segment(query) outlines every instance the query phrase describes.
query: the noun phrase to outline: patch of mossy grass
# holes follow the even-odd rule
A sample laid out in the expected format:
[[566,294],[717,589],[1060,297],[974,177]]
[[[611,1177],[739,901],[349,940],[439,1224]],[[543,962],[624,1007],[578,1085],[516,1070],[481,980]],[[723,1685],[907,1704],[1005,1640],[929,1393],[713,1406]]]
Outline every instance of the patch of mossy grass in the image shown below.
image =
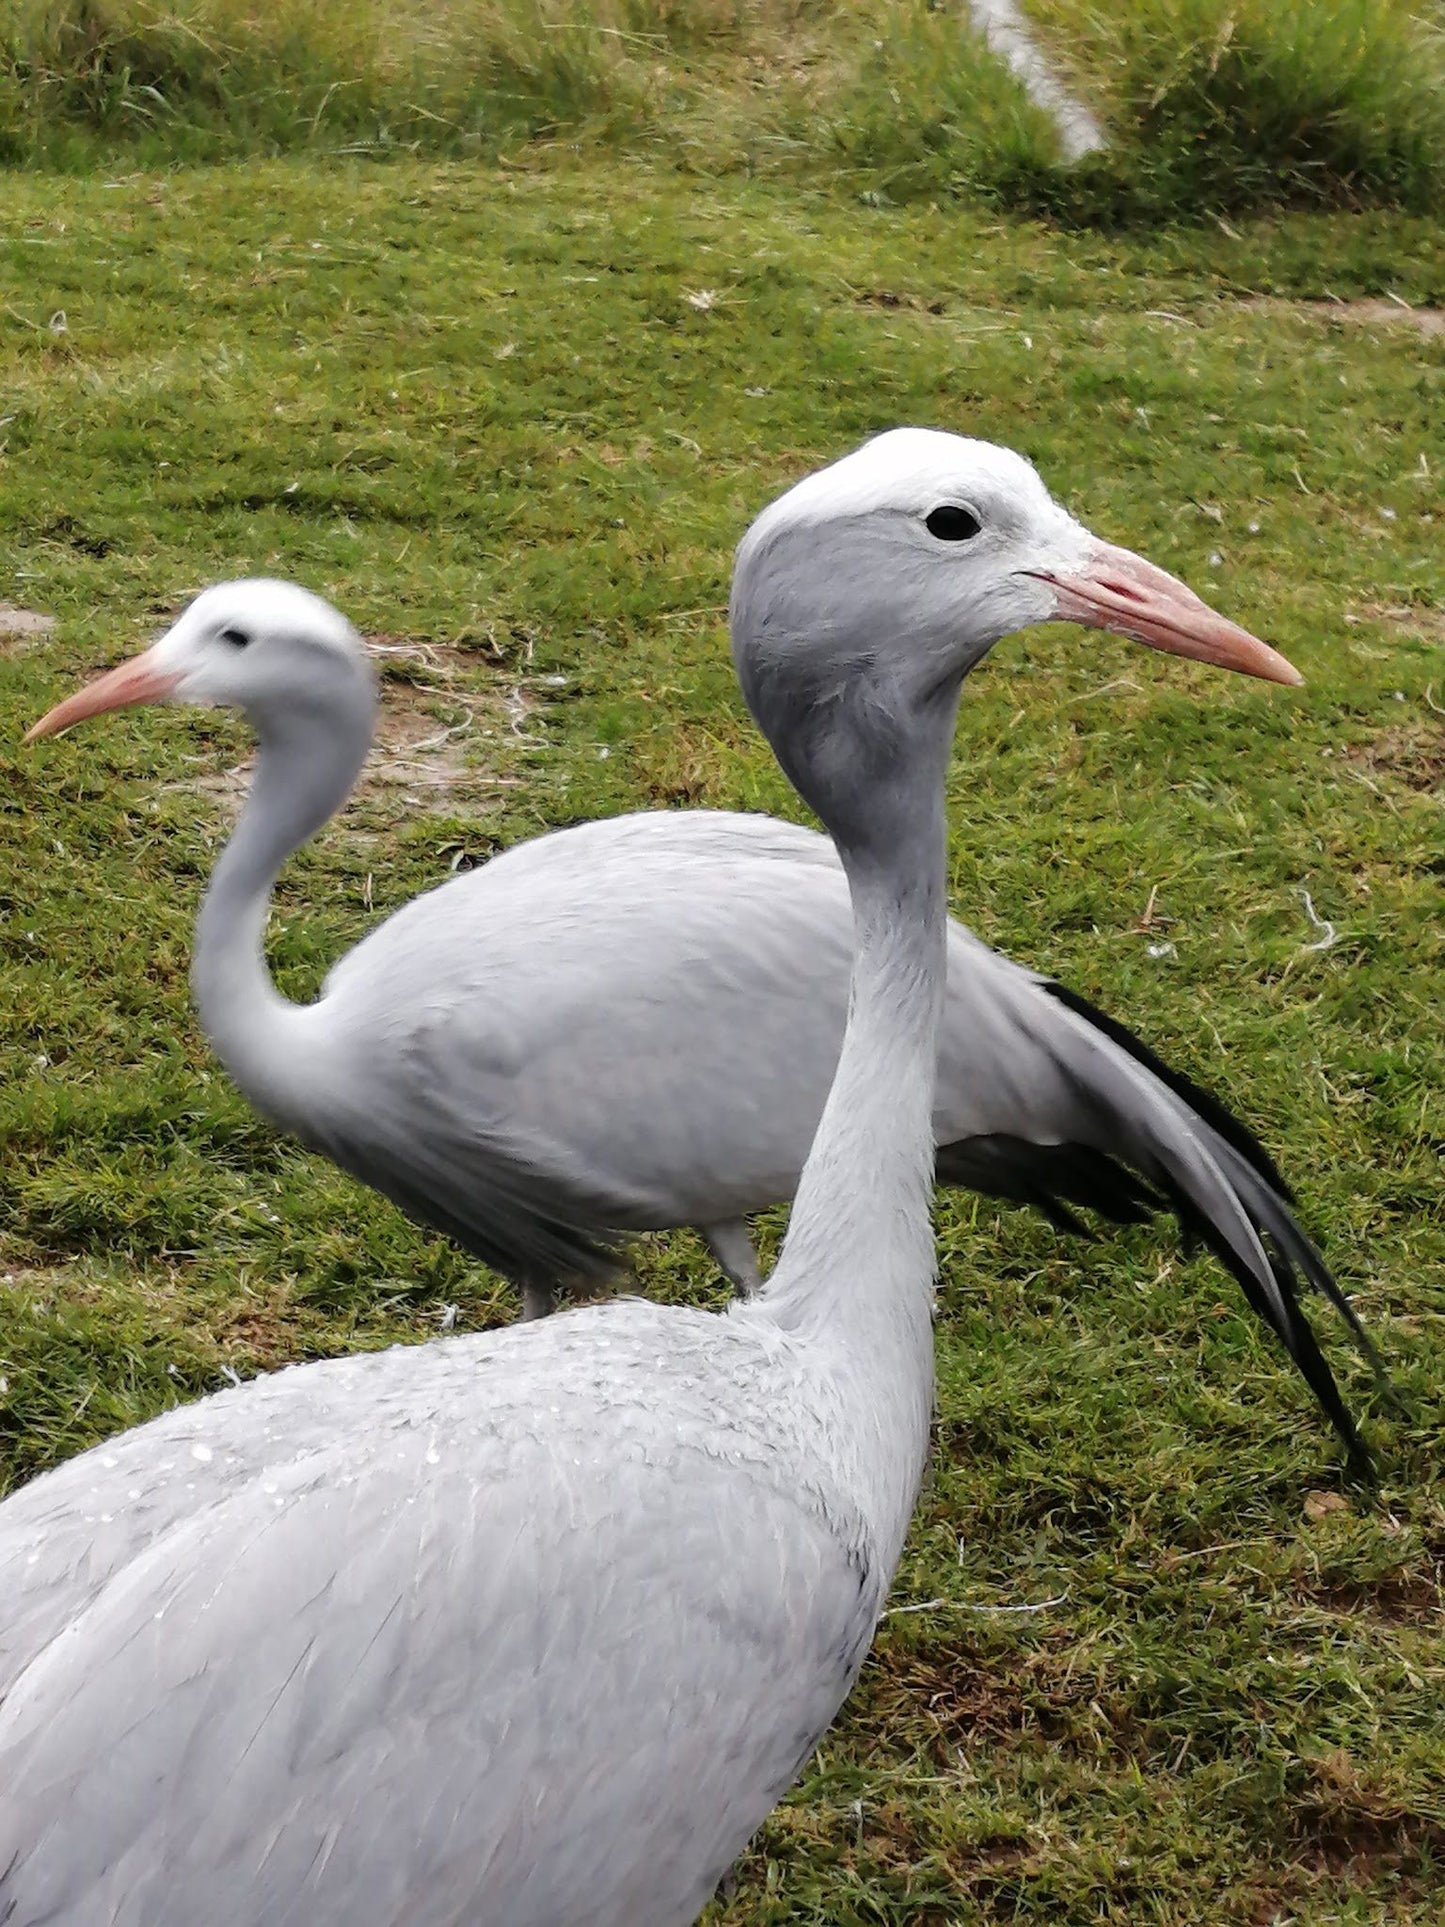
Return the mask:
[[[331,596],[383,644],[390,741],[419,742],[283,873],[269,943],[281,985],[298,997],[381,915],[460,865],[546,827],[640,806],[801,809],[740,706],[722,625],[732,547],[750,517],[785,483],[887,424],[927,421],[1020,446],[1092,526],[1151,555],[1284,648],[1309,679],[1300,692],[1249,684],[1072,629],[1007,642],[966,687],[949,795],[952,903],[986,938],[1078,987],[1240,1108],[1297,1182],[1302,1209],[1391,1365],[1407,1415],[1366,1414],[1383,1473],[1376,1504],[1342,1487],[1328,1431],[1223,1274],[1161,1226],[1071,1245],[1023,1210],[941,1199],[937,1447],[888,1618],[856,1694],[799,1789],[763,1830],[711,1927],[1075,1923],[1436,1927],[1445,1834],[1440,1452],[1445,1383],[1441,886],[1445,572],[1438,430],[1444,342],[1408,311],[1445,296],[1439,224],[1378,214],[1279,218],[1130,238],[1050,231],[968,206],[871,207],[781,181],[684,179],[674,167],[520,152],[507,165],[290,161],[10,182],[0,248],[0,600],[55,616],[51,635],[0,636],[0,1442],[16,1480],[234,1373],[511,1318],[511,1293],[372,1195],[260,1125],[216,1065],[188,1010],[192,916],[233,810],[248,734],[228,713],[136,709],[26,749],[23,728],[82,676],[136,648],[194,588],[225,575],[281,572]],[[705,1255],[682,1235],[641,1245],[639,1288],[676,1301],[718,1301]],[[1359,1408],[1369,1381],[1323,1313],[1320,1330]]]
[[1111,151],[1092,159],[1061,189],[1060,206],[1096,218],[1234,211],[1268,205],[1393,205],[1427,213],[1445,198],[1445,19],[1428,20],[1411,0],[1102,0],[1030,0],[1030,9],[1046,42],[1069,59],[1083,94],[1099,103],[1115,144]]
[[0,154],[20,163],[85,166],[98,154],[129,154],[147,163],[296,151],[479,155],[530,141],[673,157],[695,172],[820,168],[904,192],[954,176],[984,184],[1051,165],[1053,130],[958,15],[934,13],[922,0],[867,0],[845,7],[812,0],[447,0],[442,6],[315,0],[299,7],[266,0],[10,0],[0,15]]
[[1055,128],[975,30],[962,0],[406,0],[0,0],[0,159],[21,166],[159,165],[286,153],[496,157],[526,146],[640,155],[705,176],[784,174],[871,200],[970,198],[1081,222],[1155,221],[1288,203],[1433,207],[1445,192],[1445,60],[1441,33],[1400,0],[1120,0],[1032,0],[1037,29],[1110,125],[1111,147],[1075,168],[1062,165]]

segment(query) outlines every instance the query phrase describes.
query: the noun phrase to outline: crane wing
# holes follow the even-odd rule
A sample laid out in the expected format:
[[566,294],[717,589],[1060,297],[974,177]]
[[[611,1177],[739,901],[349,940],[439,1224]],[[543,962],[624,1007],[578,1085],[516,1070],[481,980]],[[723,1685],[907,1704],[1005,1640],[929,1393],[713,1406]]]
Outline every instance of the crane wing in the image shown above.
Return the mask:
[[[353,1039],[362,1078],[329,1094],[311,1137],[341,1163],[514,1277],[550,1279],[605,1267],[619,1237],[631,1231],[732,1220],[792,1194],[832,1076],[845,1020],[853,920],[833,846],[817,833],[759,816],[664,811],[605,821],[533,840],[405,908],[337,968],[323,1001]],[[1297,1221],[1288,1188],[1260,1143],[1216,1099],[1169,1068],[1128,1031],[1058,985],[1007,960],[953,921],[935,1117],[940,1180],[1036,1205],[1064,1228],[1081,1231],[1080,1207],[1127,1223],[1168,1203],[1231,1270],[1252,1306],[1279,1336],[1355,1455],[1361,1450],[1298,1298],[1302,1280],[1328,1295],[1370,1351],[1347,1300]]]
[[314,1014],[330,1031],[318,1058],[330,1066],[299,1133],[347,1168],[513,1277],[587,1272],[606,1262],[617,1235],[735,1215],[791,1195],[833,1072],[845,1017],[853,922],[841,873],[825,838],[764,818],[665,813],[594,823],[527,843],[405,906],[334,970]]
[[[557,1319],[558,1338],[519,1354],[507,1333],[301,1368],[155,1421],[120,1443],[154,1463],[163,1440],[200,1476],[80,1588],[0,1698],[0,1919],[73,1919],[129,1927],[336,1927],[356,1921],[451,1927],[483,1917],[525,1927],[693,1918],[737,1851],[796,1774],[849,1689],[872,1634],[878,1599],[850,1538],[780,1478],[774,1459],[698,1425],[695,1364],[660,1370],[652,1308],[628,1304]],[[49,1477],[52,1514],[92,1487],[103,1504],[115,1474],[94,1451]],[[0,1555],[23,1552],[40,1518],[6,1509]],[[567,1333],[580,1317],[611,1336],[609,1371]]]
[[1261,1143],[1217,1099],[1165,1064],[1133,1034],[1066,988],[1009,962],[955,925],[950,930],[950,983],[966,981],[967,994],[948,1000],[940,1069],[938,1178],[1036,1204],[1069,1225],[1072,1205],[1085,1205],[1127,1222],[1167,1198],[1188,1235],[1205,1243],[1235,1277],[1252,1309],[1273,1329],[1345,1443],[1353,1469],[1363,1474],[1370,1462],[1300,1302],[1300,1283],[1315,1287],[1334,1304],[1379,1376],[1379,1360],[1351,1305],[1295,1215],[1291,1191]]

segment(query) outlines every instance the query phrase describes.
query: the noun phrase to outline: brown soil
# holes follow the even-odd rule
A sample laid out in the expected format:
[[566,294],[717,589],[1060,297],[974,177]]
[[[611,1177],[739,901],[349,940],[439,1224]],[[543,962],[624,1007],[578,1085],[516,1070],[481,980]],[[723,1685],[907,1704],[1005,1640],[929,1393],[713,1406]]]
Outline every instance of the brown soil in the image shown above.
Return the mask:
[[[454,688],[454,671],[445,650],[435,645],[401,643],[389,637],[372,639],[372,648],[382,667],[394,670],[384,679],[374,744],[354,794],[354,801],[375,806],[446,813],[459,795],[511,785],[515,779],[494,776],[478,759],[475,745],[492,736],[521,732],[535,704],[524,688],[477,691]],[[236,813],[251,781],[255,757],[251,755],[225,771],[210,770],[171,787],[216,798],[227,815]],[[421,681],[399,680],[394,669],[414,663]]]
[[1445,641],[1445,611],[1411,605],[1366,603],[1357,606],[1346,619],[1354,622],[1364,618],[1387,623],[1399,628],[1409,634],[1431,640]]
[[55,618],[41,613],[6,603],[0,603],[0,653],[15,653],[32,646],[50,633],[55,628]]
[[1413,307],[1385,299],[1325,300],[1293,300],[1272,296],[1250,296],[1234,304],[1244,309],[1276,315],[1321,319],[1347,325],[1368,326],[1410,326],[1423,336],[1445,335],[1445,308]]
[[1352,746],[1343,753],[1346,760],[1370,772],[1388,774],[1411,789],[1423,792],[1439,790],[1445,783],[1445,722],[1420,720],[1389,727],[1381,731],[1367,744]]

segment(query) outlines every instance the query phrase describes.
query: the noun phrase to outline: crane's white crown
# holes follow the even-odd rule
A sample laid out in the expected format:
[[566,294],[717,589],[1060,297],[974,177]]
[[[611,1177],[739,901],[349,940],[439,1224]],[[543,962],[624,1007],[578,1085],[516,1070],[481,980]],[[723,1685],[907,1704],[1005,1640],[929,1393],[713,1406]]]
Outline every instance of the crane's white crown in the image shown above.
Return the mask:
[[984,538],[1000,533],[1026,537],[1041,548],[1058,546],[1061,561],[1075,561],[1088,533],[1054,500],[1032,464],[1011,449],[944,431],[917,427],[900,427],[877,435],[846,456],[800,480],[760,514],[744,538],[739,552],[765,542],[785,527],[852,523],[864,518],[893,517],[918,525],[918,534],[939,552],[958,551],[965,545],[939,543],[926,536],[925,517],[941,506],[969,508],[980,520]]
[[219,583],[198,594],[149,653],[156,668],[176,675],[175,698],[183,702],[251,708],[268,700],[303,698],[315,677],[352,680],[370,687],[374,678],[364,644],[352,624],[326,600],[294,583],[268,578],[248,578]]
[[[794,705],[813,705],[843,677],[856,689],[859,662],[927,693],[965,675],[1001,638],[1058,615],[1057,579],[1073,576],[1098,552],[1098,540],[1054,501],[1031,463],[1009,449],[935,430],[907,426],[884,433],[792,487],[759,515],[738,546],[730,612],[734,660],[750,707],[773,714],[786,688]],[[967,512],[939,518],[937,510]]]

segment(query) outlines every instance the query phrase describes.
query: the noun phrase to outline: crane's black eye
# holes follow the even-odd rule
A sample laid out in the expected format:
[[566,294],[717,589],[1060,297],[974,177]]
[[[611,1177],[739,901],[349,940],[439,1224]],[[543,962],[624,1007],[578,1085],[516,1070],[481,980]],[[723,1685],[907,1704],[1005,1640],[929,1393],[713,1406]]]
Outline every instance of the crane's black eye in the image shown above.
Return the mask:
[[936,539],[949,542],[965,541],[977,536],[981,530],[980,520],[971,510],[954,505],[945,505],[937,508],[927,516],[925,526]]
[[251,638],[247,632],[239,628],[233,627],[228,627],[219,631],[219,639],[234,648],[241,649],[249,645]]

